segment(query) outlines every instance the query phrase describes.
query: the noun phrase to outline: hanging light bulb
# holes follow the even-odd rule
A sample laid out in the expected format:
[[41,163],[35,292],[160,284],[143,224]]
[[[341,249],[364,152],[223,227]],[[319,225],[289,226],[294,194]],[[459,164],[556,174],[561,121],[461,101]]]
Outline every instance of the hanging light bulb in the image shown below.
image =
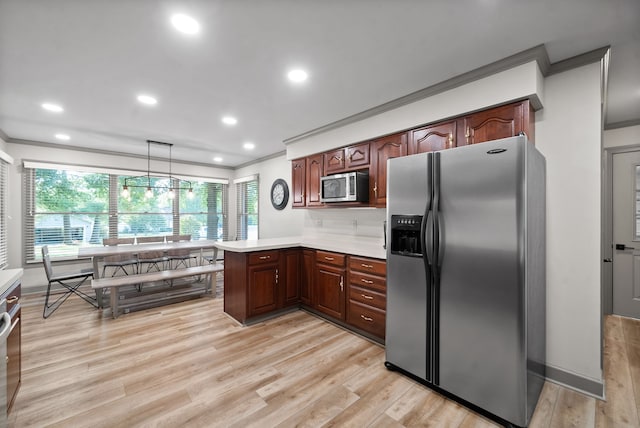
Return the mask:
[[193,190],[194,189],[190,188],[188,190],[187,196],[189,199],[193,199],[194,195]]
[[151,187],[150,186],[146,189],[145,193],[145,197],[148,198],[152,198],[153,196],[153,191]]
[[123,189],[121,194],[123,198],[129,198],[129,190],[127,185],[125,185],[124,184]]
[[175,193],[173,188],[170,188],[168,194],[169,199],[174,199],[175,197]]

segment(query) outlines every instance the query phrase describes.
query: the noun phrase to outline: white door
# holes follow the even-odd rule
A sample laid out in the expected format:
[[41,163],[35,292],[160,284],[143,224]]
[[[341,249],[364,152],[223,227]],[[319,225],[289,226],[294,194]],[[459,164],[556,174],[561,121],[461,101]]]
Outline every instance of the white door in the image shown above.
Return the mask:
[[613,313],[619,315],[640,319],[640,151],[615,154],[613,156],[613,295]]

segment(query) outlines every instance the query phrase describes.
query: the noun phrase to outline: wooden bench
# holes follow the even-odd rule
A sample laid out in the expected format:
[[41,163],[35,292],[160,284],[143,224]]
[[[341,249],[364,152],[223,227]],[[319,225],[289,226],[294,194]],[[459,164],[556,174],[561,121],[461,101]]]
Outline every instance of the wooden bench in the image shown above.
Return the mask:
[[[215,290],[215,273],[224,270],[223,264],[211,264],[199,266],[130,275],[93,279],[91,284],[92,288],[98,291],[106,289],[110,289],[110,301],[113,318],[118,318],[120,306],[120,287],[136,285],[145,283],[169,281],[180,278],[195,276],[207,275],[209,279],[205,281],[204,294],[211,293],[211,290]],[[194,296],[193,290],[185,293],[179,290],[172,292],[171,288],[164,287],[163,293],[155,293],[142,295],[137,299],[138,307],[146,306],[148,307],[156,303],[169,303],[181,300],[185,300],[185,296]],[[201,290],[198,294],[203,294]]]

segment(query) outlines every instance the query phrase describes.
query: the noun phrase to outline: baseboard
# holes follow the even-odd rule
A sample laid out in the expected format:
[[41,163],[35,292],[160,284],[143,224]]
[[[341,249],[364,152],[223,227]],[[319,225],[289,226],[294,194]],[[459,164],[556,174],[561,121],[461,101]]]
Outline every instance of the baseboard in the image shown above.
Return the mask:
[[578,375],[574,373],[568,372],[556,367],[546,365],[546,379],[560,385],[594,397],[598,399],[605,399],[605,389],[603,381],[598,381]]

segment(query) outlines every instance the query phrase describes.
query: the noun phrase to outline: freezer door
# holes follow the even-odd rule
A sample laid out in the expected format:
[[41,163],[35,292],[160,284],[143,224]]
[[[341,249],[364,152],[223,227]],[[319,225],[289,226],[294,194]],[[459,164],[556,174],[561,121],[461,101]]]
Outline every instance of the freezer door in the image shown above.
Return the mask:
[[[386,333],[385,345],[387,362],[391,363],[422,379],[428,380],[427,371],[428,333],[427,328],[427,274],[423,258],[395,254],[391,252],[392,245],[387,245],[387,288]],[[409,216],[424,216],[431,194],[428,163],[431,154],[422,154],[414,156],[390,159],[388,163],[387,200],[387,242],[391,244],[392,224],[392,216],[398,215]]]
[[440,196],[441,262],[439,292],[439,386],[452,393],[517,425],[527,425],[523,421],[526,410],[526,369],[524,319],[523,213],[524,169],[524,144],[528,144],[523,136],[438,152],[440,163],[439,191]]

